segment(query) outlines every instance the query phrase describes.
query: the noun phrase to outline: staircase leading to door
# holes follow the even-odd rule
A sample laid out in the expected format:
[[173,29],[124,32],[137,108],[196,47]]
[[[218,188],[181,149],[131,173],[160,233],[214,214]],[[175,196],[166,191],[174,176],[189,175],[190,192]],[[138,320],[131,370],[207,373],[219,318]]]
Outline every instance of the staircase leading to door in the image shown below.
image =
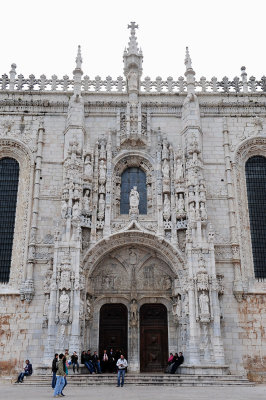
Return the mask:
[[[234,375],[183,375],[174,374],[176,375],[153,373],[139,373],[141,374],[127,373],[125,379],[125,384],[132,386],[163,386],[161,385],[170,386],[229,386],[233,385],[242,386],[254,386],[254,384],[248,381],[245,377]],[[90,386],[116,386],[116,374],[95,374],[91,375],[79,374],[68,376],[68,385],[85,387]],[[51,376],[44,374],[42,375],[33,375],[24,379],[24,385],[37,386],[51,386]]]

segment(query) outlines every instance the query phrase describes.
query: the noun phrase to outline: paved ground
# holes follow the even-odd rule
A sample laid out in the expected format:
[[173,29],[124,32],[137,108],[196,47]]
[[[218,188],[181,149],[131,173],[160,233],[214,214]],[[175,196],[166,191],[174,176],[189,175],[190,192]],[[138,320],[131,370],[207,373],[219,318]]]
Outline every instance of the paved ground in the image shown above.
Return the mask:
[[[253,387],[200,387],[147,387],[125,387],[121,388],[111,387],[90,387],[86,388],[82,387],[65,387],[66,400],[70,398],[74,400],[78,399],[83,400],[93,399],[102,400],[160,400],[164,399],[169,400],[217,400],[266,400],[266,385],[260,385]],[[11,400],[37,400],[52,399],[53,395],[52,391],[45,387],[32,387],[20,385],[14,385],[6,384],[0,386],[0,398]]]

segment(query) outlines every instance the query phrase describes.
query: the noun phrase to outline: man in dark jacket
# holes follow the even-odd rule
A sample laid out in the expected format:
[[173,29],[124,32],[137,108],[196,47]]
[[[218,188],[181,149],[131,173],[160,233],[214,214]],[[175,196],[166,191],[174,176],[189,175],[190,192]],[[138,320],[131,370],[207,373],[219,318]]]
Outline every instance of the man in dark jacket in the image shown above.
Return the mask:
[[95,373],[92,361],[92,356],[90,352],[90,350],[88,350],[84,357],[85,359],[84,365],[85,365],[91,374]]
[[54,389],[56,385],[56,379],[57,365],[58,357],[58,353],[56,353],[52,362],[52,371],[53,375],[52,380],[52,388]]
[[92,356],[92,361],[94,368],[95,372],[96,370],[98,374],[101,374],[102,373],[100,364],[100,360],[98,355],[96,351],[94,351],[94,354]]
[[28,361],[30,360],[26,360],[26,364],[24,368],[24,372],[22,372],[20,373],[16,382],[17,383],[23,383],[24,376],[28,376],[32,375],[32,364]]

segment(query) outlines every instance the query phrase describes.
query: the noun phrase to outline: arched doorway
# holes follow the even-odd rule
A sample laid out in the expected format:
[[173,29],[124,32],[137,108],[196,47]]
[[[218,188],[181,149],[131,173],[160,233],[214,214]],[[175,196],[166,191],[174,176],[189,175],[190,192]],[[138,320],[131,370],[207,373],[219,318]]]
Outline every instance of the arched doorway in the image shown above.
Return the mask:
[[163,304],[154,304],[144,304],[140,309],[140,372],[156,372],[163,371],[166,367],[168,355],[168,337],[167,314],[167,309]]
[[113,348],[115,352],[116,349],[122,350],[127,358],[127,346],[128,338],[127,340],[128,322],[128,312],[126,306],[123,304],[117,303],[119,304],[105,304],[101,307],[100,312],[99,337],[99,354],[102,354],[104,349],[111,350],[109,349]]

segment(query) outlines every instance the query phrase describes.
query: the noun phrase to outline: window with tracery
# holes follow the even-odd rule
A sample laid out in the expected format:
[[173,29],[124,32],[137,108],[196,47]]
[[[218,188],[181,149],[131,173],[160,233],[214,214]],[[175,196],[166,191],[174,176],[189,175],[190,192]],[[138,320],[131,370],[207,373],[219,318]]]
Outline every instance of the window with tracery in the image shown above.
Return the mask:
[[15,223],[16,209],[19,174],[19,163],[14,159],[8,157],[0,159],[0,282],[8,282],[9,280],[11,262],[14,231]]
[[250,225],[250,230],[252,246],[253,258],[255,277],[259,279],[263,279],[266,278],[266,158],[262,156],[252,156],[246,163],[245,167],[248,202]]
[[139,193],[139,214],[147,214],[147,192],[146,177],[146,173],[140,168],[134,167],[130,167],[123,172],[121,176],[121,186],[120,209],[120,214],[129,214],[129,197],[131,189],[136,186]]

